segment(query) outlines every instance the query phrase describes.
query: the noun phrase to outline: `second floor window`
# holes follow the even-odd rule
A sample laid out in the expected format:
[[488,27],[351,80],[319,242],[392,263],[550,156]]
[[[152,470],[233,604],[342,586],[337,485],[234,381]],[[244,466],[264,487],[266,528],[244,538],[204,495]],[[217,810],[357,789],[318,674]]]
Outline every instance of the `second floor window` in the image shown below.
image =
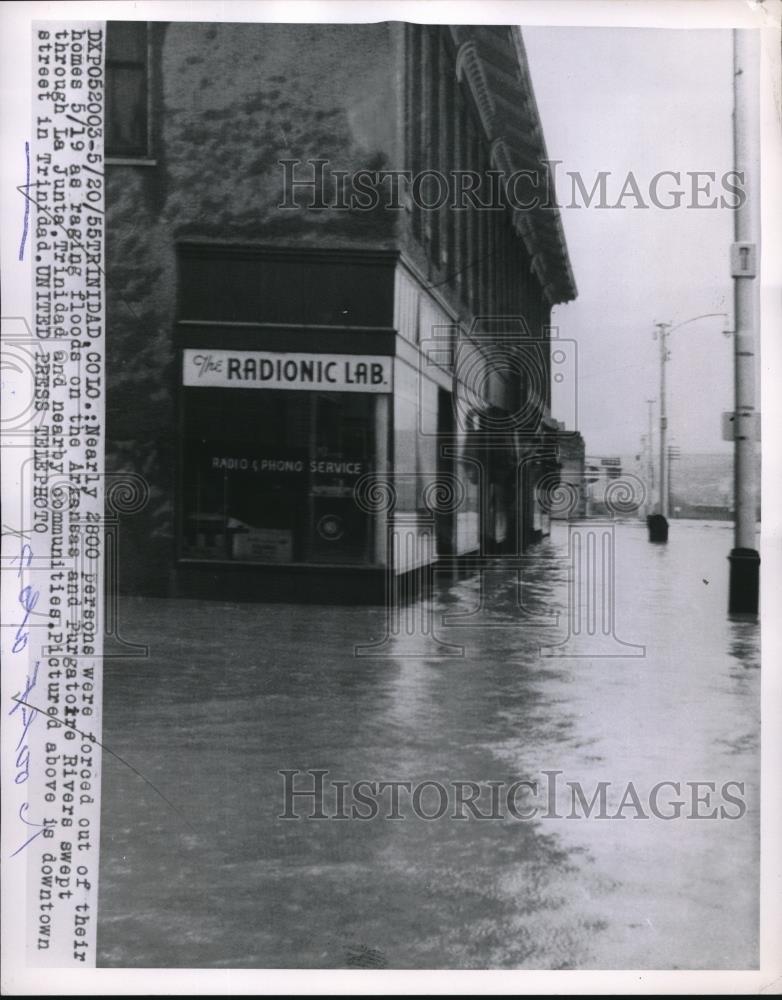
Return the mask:
[[147,157],[149,153],[148,92],[148,51],[146,22],[108,22],[107,27],[106,68],[106,133],[105,152],[108,157]]

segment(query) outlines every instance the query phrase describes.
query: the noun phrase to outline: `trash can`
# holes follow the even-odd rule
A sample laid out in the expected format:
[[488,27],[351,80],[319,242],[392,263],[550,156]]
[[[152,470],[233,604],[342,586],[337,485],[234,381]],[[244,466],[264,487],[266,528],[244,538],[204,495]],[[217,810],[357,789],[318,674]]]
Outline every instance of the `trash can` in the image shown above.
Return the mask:
[[661,514],[652,514],[647,516],[647,525],[649,536],[649,541],[655,543],[667,543],[668,539],[668,520]]
[[730,563],[729,614],[757,614],[758,610],[759,588],[759,572],[760,556],[756,550],[745,548],[733,548],[728,557]]

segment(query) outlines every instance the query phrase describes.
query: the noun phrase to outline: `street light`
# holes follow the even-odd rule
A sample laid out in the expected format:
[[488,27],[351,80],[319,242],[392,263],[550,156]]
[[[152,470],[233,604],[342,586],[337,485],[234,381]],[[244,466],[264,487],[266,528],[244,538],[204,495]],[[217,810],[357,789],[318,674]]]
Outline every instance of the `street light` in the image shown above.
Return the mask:
[[666,364],[670,356],[667,346],[667,339],[674,332],[682,327],[698,320],[719,316],[727,318],[726,312],[714,312],[695,315],[674,325],[661,322],[656,323],[653,338],[660,342],[660,414],[659,471],[659,511],[647,518],[650,542],[667,542],[668,536],[668,467],[666,449],[667,423],[666,398]]

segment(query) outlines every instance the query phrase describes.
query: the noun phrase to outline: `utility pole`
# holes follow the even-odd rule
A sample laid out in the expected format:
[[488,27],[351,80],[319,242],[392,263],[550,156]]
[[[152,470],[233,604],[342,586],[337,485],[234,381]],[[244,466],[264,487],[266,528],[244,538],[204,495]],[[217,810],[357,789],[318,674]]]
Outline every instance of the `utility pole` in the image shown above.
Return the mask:
[[[660,431],[659,438],[660,460],[658,492],[659,499],[657,512],[647,515],[647,526],[650,543],[668,543],[667,500],[666,453],[667,416],[666,411],[666,384],[667,338],[671,323],[656,323],[655,337],[660,340],[660,391],[659,395],[660,411]],[[651,401],[647,400],[650,405],[650,440],[651,438]],[[650,459],[650,467],[654,461]]]
[[660,429],[659,452],[660,460],[659,483],[659,514],[665,518],[668,514],[667,473],[666,451],[667,429],[666,392],[667,335],[671,324],[656,323],[660,345]]
[[733,129],[735,169],[743,180],[744,197],[734,211],[734,243],[731,249],[731,271],[734,282],[735,333],[734,339],[735,390],[734,435],[734,472],[735,526],[734,547],[730,554],[729,613],[758,614],[760,556],[756,549],[756,480],[755,457],[756,440],[755,377],[756,324],[758,315],[757,242],[759,211],[759,118],[757,76],[759,61],[758,31],[733,29],[734,106]]
[[668,508],[670,516],[674,516],[675,510],[673,499],[672,480],[673,462],[681,458],[681,451],[679,447],[674,445],[668,445],[668,465],[667,469],[668,479],[667,489],[668,503]]
[[648,407],[648,452],[647,469],[649,493],[649,506],[651,511],[653,504],[654,478],[654,471],[653,428],[653,407],[656,400],[647,398],[646,402]]

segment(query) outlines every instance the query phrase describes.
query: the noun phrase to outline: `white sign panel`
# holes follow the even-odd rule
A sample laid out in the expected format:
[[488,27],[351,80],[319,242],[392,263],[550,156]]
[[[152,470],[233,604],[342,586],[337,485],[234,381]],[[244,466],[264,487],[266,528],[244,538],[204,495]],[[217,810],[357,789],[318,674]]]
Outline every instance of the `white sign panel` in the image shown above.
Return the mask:
[[304,353],[185,349],[183,353],[183,385],[193,387],[250,388],[377,393],[389,393],[392,388],[392,358],[388,356],[375,356]]
[[739,277],[754,278],[757,274],[757,244],[746,242],[732,244],[730,250],[731,277]]

